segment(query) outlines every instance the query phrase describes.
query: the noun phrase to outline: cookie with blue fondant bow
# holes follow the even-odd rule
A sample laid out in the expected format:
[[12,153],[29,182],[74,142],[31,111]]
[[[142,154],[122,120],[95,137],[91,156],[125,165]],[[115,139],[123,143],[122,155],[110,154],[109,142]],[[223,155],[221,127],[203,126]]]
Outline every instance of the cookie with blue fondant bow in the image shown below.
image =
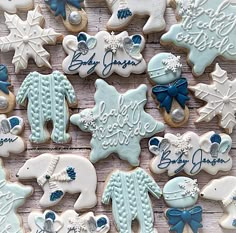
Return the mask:
[[16,101],[15,102],[15,98],[14,94],[8,89],[11,87],[11,84],[9,80],[7,67],[4,65],[0,64],[0,114],[12,112],[11,111],[14,109]]
[[202,206],[194,206],[198,199],[199,190],[198,186],[197,181],[186,177],[176,177],[166,183],[163,189],[163,196],[166,203],[170,208],[166,210],[165,214],[167,219],[170,226],[170,232],[181,233],[198,233],[199,229],[203,227],[202,222]]
[[150,78],[151,84],[155,85],[152,90],[153,97],[157,101],[158,105],[164,116],[166,123],[173,127],[179,127],[186,123],[189,117],[189,110],[186,104],[189,99],[188,94],[188,84],[187,79],[181,76],[181,69],[182,65],[180,61],[180,57],[174,55],[170,53],[160,53],[153,57],[150,61],[148,65],[148,71]]
[[84,0],[45,0],[45,2],[49,7],[52,12],[55,16],[60,16],[62,19],[65,26],[69,31],[74,32],[78,32],[82,31],[86,28],[88,21],[87,15],[85,11],[83,9],[84,5],[83,4]]

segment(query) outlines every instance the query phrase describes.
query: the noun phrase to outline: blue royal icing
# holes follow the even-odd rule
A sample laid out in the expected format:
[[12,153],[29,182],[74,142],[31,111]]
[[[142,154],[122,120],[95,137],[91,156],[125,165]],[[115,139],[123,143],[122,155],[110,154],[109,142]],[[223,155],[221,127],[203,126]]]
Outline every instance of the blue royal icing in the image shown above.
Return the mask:
[[118,19],[125,19],[133,15],[132,14],[132,13],[129,8],[124,8],[126,9],[122,9],[118,10],[117,15]]
[[107,225],[107,219],[104,217],[102,217],[98,219],[96,223],[97,227],[101,228],[103,226]]
[[51,212],[47,212],[46,216],[45,214],[45,219],[50,219],[54,221],[55,221],[56,217],[55,213],[50,211]]
[[75,180],[76,178],[76,173],[74,168],[70,167],[67,168],[67,173],[71,180]]
[[8,71],[5,65],[0,65],[0,90],[6,94],[10,94],[9,93],[8,87],[11,85],[8,81],[7,83],[8,77]]
[[50,201],[53,201],[51,202],[58,200],[56,199],[60,199],[64,194],[63,191],[59,190],[56,191],[52,193],[51,193],[50,197]]

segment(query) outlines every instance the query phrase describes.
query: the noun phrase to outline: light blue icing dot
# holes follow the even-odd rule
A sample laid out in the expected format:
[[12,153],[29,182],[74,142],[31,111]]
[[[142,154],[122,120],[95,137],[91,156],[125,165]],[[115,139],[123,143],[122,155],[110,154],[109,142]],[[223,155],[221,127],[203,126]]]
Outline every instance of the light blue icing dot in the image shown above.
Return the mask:
[[150,61],[148,65],[148,71],[150,78],[154,83],[163,85],[164,84],[168,84],[180,78],[181,74],[181,68],[179,67],[177,67],[175,72],[171,71],[173,70],[166,69],[166,65],[162,62],[167,59],[172,55],[173,56],[171,53],[160,53],[156,55],[150,60]]
[[[193,182],[193,180],[187,177],[176,177],[167,182],[163,189],[163,195],[164,199],[168,206],[172,207],[173,208],[186,208],[191,207],[195,205],[198,199],[198,192],[188,188],[191,187],[188,182]],[[187,190],[194,191],[190,193],[186,193],[186,189]],[[182,188],[184,184],[187,188]],[[187,216],[184,217],[187,219]]]

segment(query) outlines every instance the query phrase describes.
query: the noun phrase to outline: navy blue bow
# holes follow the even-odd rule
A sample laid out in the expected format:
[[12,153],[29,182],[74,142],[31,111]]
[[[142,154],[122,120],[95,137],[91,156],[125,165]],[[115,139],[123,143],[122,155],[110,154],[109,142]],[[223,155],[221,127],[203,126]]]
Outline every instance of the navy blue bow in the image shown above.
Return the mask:
[[7,69],[5,65],[0,65],[0,90],[6,94],[9,94],[9,90],[8,87],[12,85],[8,82],[7,83],[8,77],[8,73]]
[[166,213],[166,217],[167,215],[169,225],[171,225],[170,231],[176,232],[178,233],[182,233],[186,224],[188,224],[194,233],[197,233],[199,228],[201,228],[203,227],[201,223],[202,219],[202,207],[198,206],[195,207],[189,210],[181,210],[174,208],[168,209]]
[[188,95],[188,91],[187,86],[188,88],[188,83],[186,79],[184,78],[180,78],[172,84],[170,85],[158,85],[153,88],[152,91],[156,98],[160,103],[160,107],[162,108],[163,107],[165,108],[167,113],[170,113],[171,108],[173,100],[174,99],[178,102],[183,109],[185,109],[186,100],[187,102],[189,99]]
[[77,9],[81,9],[80,2],[84,1],[82,0],[45,0],[46,4],[48,4],[49,5],[51,10],[55,12],[55,16],[61,15],[65,20],[66,18],[66,4],[69,4],[77,8]]

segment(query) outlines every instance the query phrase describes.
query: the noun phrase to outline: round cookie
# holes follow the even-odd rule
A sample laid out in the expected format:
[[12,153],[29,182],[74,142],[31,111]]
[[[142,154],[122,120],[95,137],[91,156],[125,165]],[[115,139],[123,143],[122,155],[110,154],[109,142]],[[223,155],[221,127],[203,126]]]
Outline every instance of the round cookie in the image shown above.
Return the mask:
[[149,79],[152,84],[155,85],[152,90],[153,97],[157,102],[160,109],[164,117],[166,123],[173,127],[180,127],[188,121],[189,117],[189,110],[185,103],[189,100],[188,93],[188,84],[187,80],[181,76],[181,69],[182,65],[180,62],[180,56],[177,57],[170,53],[159,53],[152,58],[149,63],[148,66]]

